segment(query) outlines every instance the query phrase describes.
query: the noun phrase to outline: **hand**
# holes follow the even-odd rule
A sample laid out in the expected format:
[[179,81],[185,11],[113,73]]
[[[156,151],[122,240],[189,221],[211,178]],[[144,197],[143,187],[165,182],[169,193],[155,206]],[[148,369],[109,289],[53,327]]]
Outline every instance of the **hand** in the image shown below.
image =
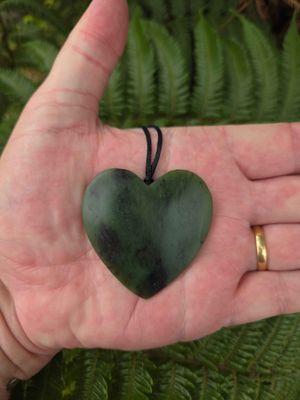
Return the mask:
[[[2,282],[0,293],[5,293],[5,304],[1,303],[3,317],[14,339],[38,361],[26,373],[32,374],[61,348],[90,347],[129,349],[142,349],[199,338],[231,324],[239,324],[279,314],[300,311],[300,265],[300,178],[294,175],[300,171],[300,124],[249,125],[241,126],[164,128],[164,145],[156,177],[176,168],[191,170],[203,177],[211,190],[214,201],[213,223],[205,244],[190,266],[171,285],[149,300],[140,299],[128,290],[109,272],[90,245],[82,225],[81,208],[83,193],[94,176],[109,167],[127,168],[143,178],[146,152],[145,138],[141,129],[121,130],[103,125],[97,117],[98,105],[108,79],[124,48],[127,30],[127,10],[125,0],[114,1],[94,0],[64,45],[49,76],[27,104],[19,120],[0,160],[0,278]],[[250,226],[264,225],[269,255],[269,272],[256,272],[256,256],[254,236]],[[21,361],[6,346],[5,350],[21,369]]]

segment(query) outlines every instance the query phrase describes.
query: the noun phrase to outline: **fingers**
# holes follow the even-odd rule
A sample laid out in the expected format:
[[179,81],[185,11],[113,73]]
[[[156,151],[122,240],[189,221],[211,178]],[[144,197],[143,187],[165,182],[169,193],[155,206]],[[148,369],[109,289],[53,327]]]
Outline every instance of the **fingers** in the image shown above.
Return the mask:
[[300,223],[300,176],[292,176],[280,177],[269,179],[267,179],[250,182],[250,188],[252,208],[251,210],[250,221],[251,225],[259,225],[281,223]]
[[268,271],[264,272],[248,272],[242,280],[237,290],[233,299],[231,316],[228,321],[227,325],[231,325],[240,324],[267,318],[272,316],[297,312],[300,310],[300,271],[281,272]]
[[[263,227],[268,255],[268,266],[269,270],[300,270],[300,224],[276,224],[272,225],[267,225]],[[254,233],[250,232],[253,236],[253,240],[249,239],[249,246],[251,246],[252,250],[251,270],[256,270],[257,260]]]
[[85,105],[90,108],[92,104],[97,107],[98,103],[104,91],[110,75],[123,51],[127,37],[128,19],[127,0],[116,0],[112,1],[102,0],[93,0],[89,7],[69,36],[65,44],[61,50],[54,64],[50,74],[43,86],[45,90],[56,92],[58,98],[62,101],[75,103],[77,98],[81,105]]
[[226,135],[229,148],[236,162],[244,173],[249,179],[259,179],[297,173],[300,173],[300,123],[282,123],[280,124],[240,125],[225,127],[224,131]]

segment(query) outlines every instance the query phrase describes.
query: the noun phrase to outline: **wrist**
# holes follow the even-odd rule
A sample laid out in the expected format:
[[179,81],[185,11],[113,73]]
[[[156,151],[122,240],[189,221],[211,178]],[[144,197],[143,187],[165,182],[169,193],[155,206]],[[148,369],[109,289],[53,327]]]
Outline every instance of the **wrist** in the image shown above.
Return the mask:
[[7,384],[14,378],[22,380],[28,379],[36,373],[49,362],[53,355],[45,354],[39,351],[30,341],[26,336],[18,322],[12,298],[9,293],[4,284],[0,280],[0,399],[6,399],[6,392]]

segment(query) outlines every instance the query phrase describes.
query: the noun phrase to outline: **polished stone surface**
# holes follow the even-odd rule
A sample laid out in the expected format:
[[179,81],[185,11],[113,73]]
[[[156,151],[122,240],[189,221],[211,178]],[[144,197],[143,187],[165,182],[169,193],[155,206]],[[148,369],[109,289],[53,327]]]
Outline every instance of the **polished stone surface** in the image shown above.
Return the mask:
[[129,289],[140,297],[149,298],[164,288],[171,282],[187,267],[198,252],[208,233],[212,218],[212,197],[204,181],[197,175],[189,171],[181,170],[173,170],[162,176],[148,186],[140,178],[130,171],[122,169],[108,169],[96,176],[86,189],[83,201],[83,222],[89,239],[98,255],[114,275]]

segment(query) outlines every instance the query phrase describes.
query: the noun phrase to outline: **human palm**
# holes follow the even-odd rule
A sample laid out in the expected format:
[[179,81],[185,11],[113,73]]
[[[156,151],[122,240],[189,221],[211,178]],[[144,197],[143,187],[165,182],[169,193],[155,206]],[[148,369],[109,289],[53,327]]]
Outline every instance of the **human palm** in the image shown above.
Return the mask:
[[297,270],[300,266],[300,252],[298,248],[300,211],[300,181],[296,174],[300,169],[296,156],[300,149],[300,126],[286,124],[249,126],[163,128],[164,146],[155,177],[175,169],[191,170],[205,179],[213,197],[214,207],[212,227],[203,246],[189,267],[166,288],[150,299],[141,299],[127,289],[114,277],[95,253],[84,231],[81,214],[82,197],[87,186],[95,175],[108,168],[127,168],[143,178],[147,145],[141,129],[121,130],[103,125],[97,117],[98,103],[108,78],[125,44],[127,21],[125,1],[119,0],[114,8],[103,0],[95,0],[67,41],[47,79],[26,106],[0,160],[0,277],[11,298],[15,319],[10,322],[21,342],[26,339],[36,348],[50,356],[63,347],[109,347],[125,349],[143,349],[201,337],[227,325],[246,322],[281,313],[299,311],[299,272],[256,272],[256,251],[251,225],[264,225],[270,257],[270,270]]

